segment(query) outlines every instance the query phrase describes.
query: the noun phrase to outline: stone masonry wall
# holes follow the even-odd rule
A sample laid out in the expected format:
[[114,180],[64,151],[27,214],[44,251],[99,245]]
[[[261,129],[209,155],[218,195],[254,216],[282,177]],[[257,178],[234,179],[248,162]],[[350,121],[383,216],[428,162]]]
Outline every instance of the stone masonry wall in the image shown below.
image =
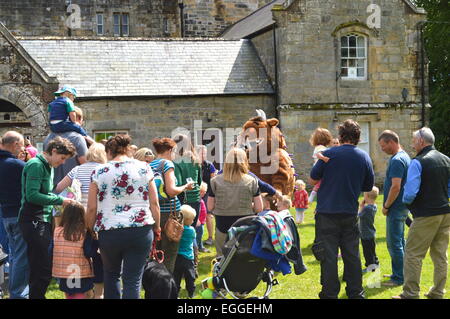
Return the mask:
[[[294,0],[287,9],[282,6],[275,6],[273,12],[278,28],[277,36],[279,51],[279,83],[281,104],[296,103],[397,103],[403,101],[401,92],[405,87],[408,91],[407,102],[420,102],[420,95],[417,50],[417,22],[427,19],[425,15],[415,13],[403,0],[338,0]],[[350,33],[356,33],[367,37],[367,61],[368,75],[367,80],[347,80],[340,77],[340,37]],[[367,25],[368,17],[373,13],[369,7],[372,3],[380,7],[380,28],[371,28]]]
[[81,29],[72,29],[70,35],[66,20],[71,13],[67,13],[67,5],[65,0],[34,0],[30,1],[2,0],[0,4],[0,19],[15,35],[30,36],[97,36],[96,25],[96,14],[101,12],[104,16],[104,36],[113,36],[113,13],[129,13],[129,36],[136,37],[172,37],[179,36],[179,17],[177,0],[72,0],[71,4],[76,4],[80,6]]
[[[203,130],[210,128],[217,128],[222,129],[225,138],[225,128],[240,128],[251,117],[256,116],[255,109],[263,109],[267,114],[268,118],[273,117],[275,113],[273,97],[268,95],[250,95],[236,96],[203,96],[145,99],[115,99],[93,100],[78,100],[77,105],[83,109],[85,116],[85,127],[90,135],[97,131],[120,130],[128,130],[135,144],[141,147],[150,145],[151,138],[169,136],[176,127],[183,127],[193,131],[195,120],[201,120]],[[228,149],[228,144],[223,146]]]
[[[312,154],[314,149],[309,142],[310,136],[317,127],[321,127],[329,129],[333,136],[337,137],[337,126],[349,117],[360,123],[368,122],[369,132],[370,155],[374,166],[377,185],[382,185],[389,156],[382,152],[378,143],[378,138],[382,131],[389,129],[394,131],[399,135],[401,144],[411,157],[415,155],[411,145],[413,131],[421,128],[421,108],[417,105],[388,105],[380,104],[357,108],[347,105],[336,105],[284,106],[280,107],[280,117],[283,127],[283,133],[286,137],[288,145],[288,152],[294,154],[293,161],[300,179],[307,181],[313,164]],[[360,115],[353,113],[358,111]]]

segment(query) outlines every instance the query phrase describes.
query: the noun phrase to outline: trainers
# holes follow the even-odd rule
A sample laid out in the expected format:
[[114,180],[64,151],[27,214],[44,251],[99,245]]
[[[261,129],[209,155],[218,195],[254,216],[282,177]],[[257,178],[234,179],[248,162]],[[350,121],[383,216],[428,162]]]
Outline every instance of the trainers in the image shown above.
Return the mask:
[[366,267],[368,268],[363,269],[363,273],[373,272],[377,271],[375,270],[381,267],[377,264],[371,264]]
[[204,240],[204,244],[210,246],[212,246],[214,244],[212,239],[210,238],[208,238],[205,242]]

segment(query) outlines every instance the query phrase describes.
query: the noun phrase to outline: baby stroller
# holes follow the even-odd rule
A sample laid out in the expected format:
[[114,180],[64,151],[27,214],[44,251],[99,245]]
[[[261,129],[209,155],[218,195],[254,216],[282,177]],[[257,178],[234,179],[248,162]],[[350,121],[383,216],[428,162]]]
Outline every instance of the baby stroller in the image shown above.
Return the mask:
[[0,298],[1,300],[4,296],[4,292],[2,288],[5,288],[6,290],[5,283],[5,278],[4,267],[6,263],[8,256],[7,254],[3,252],[2,246],[0,244]]
[[[207,299],[214,298],[225,298],[229,294],[232,298],[237,299],[247,298],[250,292],[252,291],[263,281],[266,285],[265,293],[260,297],[252,297],[260,299],[268,299],[273,287],[279,283],[274,277],[274,270],[273,263],[270,263],[268,259],[255,255],[255,245],[262,241],[265,245],[269,245],[266,240],[261,238],[267,238],[266,221],[264,217],[258,216],[249,216],[238,219],[233,225],[228,233],[227,239],[223,248],[223,257],[213,263],[212,267],[211,276],[202,282],[203,289],[202,296]],[[300,248],[300,241],[294,221],[290,214],[281,217],[286,226],[286,230],[292,241],[292,246],[288,253],[283,257],[288,265],[289,271],[283,271],[283,274],[290,273],[289,262],[294,264],[295,274],[299,275],[306,270],[301,254]]]

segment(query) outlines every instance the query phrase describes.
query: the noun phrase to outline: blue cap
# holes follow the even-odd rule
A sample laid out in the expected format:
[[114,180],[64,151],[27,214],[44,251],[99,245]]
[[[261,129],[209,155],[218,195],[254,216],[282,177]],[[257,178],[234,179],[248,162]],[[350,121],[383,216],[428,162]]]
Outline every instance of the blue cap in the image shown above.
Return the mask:
[[67,85],[66,85],[62,87],[57,91],[53,93],[55,94],[53,95],[58,96],[64,92],[66,92],[66,91],[73,94],[76,98],[77,94],[77,93],[76,89]]

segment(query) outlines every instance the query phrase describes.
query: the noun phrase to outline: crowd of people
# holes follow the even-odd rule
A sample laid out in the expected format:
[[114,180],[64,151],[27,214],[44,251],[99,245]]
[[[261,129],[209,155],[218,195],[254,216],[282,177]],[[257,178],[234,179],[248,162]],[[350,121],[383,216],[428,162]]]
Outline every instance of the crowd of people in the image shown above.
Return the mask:
[[[359,299],[365,298],[361,273],[378,269],[379,262],[376,252],[376,230],[374,226],[379,190],[375,185],[372,161],[367,153],[356,147],[360,139],[361,130],[357,122],[348,119],[338,127],[338,137],[334,138],[326,128],[318,128],[311,137],[314,164],[307,182],[313,187],[309,196],[306,183],[298,178],[292,198],[282,194],[250,172],[246,151],[234,146],[228,151],[221,172],[206,158],[206,146],[194,146],[187,135],[152,139],[152,147],[137,148],[129,135],[115,135],[96,144],[81,127],[83,120],[82,111],[72,104],[77,90],[65,87],[54,93],[58,97],[49,105],[50,131],[41,154],[19,132],[9,131],[2,136],[0,154],[0,204],[1,210],[0,243],[9,255],[9,296],[13,299],[44,299],[52,278],[56,278],[60,289],[68,299],[104,298],[109,299],[139,299],[145,265],[154,250],[164,251],[164,267],[174,276],[178,291],[184,277],[189,298],[194,297],[195,281],[198,276],[198,256],[214,243],[217,256],[221,256],[230,226],[242,217],[268,214],[274,202],[279,212],[288,213],[292,207],[296,223],[303,224],[305,211],[316,198],[314,256],[320,263],[322,288],[319,298],[337,298],[340,290],[338,258],[342,256],[347,297]],[[402,148],[397,133],[386,129],[379,137],[379,147],[390,157],[383,186],[383,213],[386,217],[386,240],[391,262],[392,273],[383,286],[403,286],[403,292],[394,299],[419,298],[422,261],[429,249],[434,266],[434,285],[426,295],[430,298],[443,298],[448,268],[447,255],[450,227],[449,191],[450,187],[450,159],[434,148],[434,134],[426,126],[413,133],[413,146],[417,154],[412,160]],[[175,241],[164,227],[171,218],[183,221],[182,237]],[[359,250],[361,242],[366,268],[362,268]],[[405,224],[410,226],[408,238],[405,242]],[[62,196],[67,189],[72,189],[72,196]],[[208,234],[206,242],[202,240],[205,227]]]

